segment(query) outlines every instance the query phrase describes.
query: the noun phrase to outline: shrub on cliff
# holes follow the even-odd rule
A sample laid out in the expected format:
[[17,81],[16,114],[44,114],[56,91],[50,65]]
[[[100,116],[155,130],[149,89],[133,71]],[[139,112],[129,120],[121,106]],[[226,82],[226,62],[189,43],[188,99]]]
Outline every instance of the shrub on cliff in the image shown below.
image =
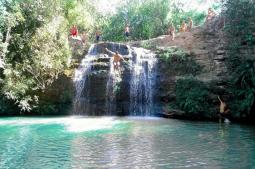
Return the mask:
[[186,74],[195,75],[199,74],[199,71],[201,71],[202,67],[197,63],[195,61],[192,57],[183,50],[178,48],[167,48],[169,49],[165,50],[159,54],[160,58],[161,59],[169,65],[169,71],[173,71],[177,73],[177,75],[181,75]]
[[206,85],[202,82],[190,77],[187,78],[178,80],[176,86],[176,101],[178,108],[179,108],[187,113],[187,116],[194,117],[192,118],[208,117],[212,117],[215,112],[212,109],[213,106],[210,97],[210,93]]
[[239,115],[239,116],[248,118],[249,120],[254,119],[255,115],[255,64],[254,60],[255,38],[255,2],[251,0],[225,0],[224,5],[224,9],[223,13],[226,19],[225,32],[228,41],[227,46],[229,50],[228,55],[228,67],[231,77],[229,82],[230,86],[229,90],[233,95],[232,109],[233,113]]

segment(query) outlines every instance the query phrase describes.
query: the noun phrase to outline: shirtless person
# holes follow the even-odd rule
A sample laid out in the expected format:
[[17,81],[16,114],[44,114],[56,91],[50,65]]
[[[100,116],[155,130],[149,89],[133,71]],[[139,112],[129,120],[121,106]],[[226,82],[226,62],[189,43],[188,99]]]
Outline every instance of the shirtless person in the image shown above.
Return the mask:
[[111,54],[112,54],[113,60],[114,70],[119,70],[120,62],[121,61],[125,61],[123,57],[120,55],[118,51],[114,52],[110,51],[109,49],[105,48],[105,50]]
[[218,95],[218,99],[220,102],[220,107],[219,118],[219,122],[223,121],[221,120],[223,119],[224,120],[228,118],[226,117],[228,117],[230,113],[230,109],[228,107],[225,102],[224,103]]
[[180,32],[186,32],[187,30],[187,23],[186,25],[185,21],[183,21],[181,27],[180,28]]
[[189,21],[187,29],[187,31],[191,31],[191,30],[193,26],[193,19],[192,21],[191,17],[189,17]]
[[211,21],[213,18],[214,16],[215,18],[216,14],[211,7],[210,9],[209,7],[207,17],[206,16],[206,21],[207,23]]
[[175,37],[175,32],[176,30],[172,22],[168,30],[168,32],[170,35],[172,41],[174,41]]
[[128,24],[127,24],[124,31],[126,38],[129,38],[130,34],[130,28]]
[[101,34],[102,33],[98,30],[97,29],[95,35],[96,33],[96,42],[99,42]]

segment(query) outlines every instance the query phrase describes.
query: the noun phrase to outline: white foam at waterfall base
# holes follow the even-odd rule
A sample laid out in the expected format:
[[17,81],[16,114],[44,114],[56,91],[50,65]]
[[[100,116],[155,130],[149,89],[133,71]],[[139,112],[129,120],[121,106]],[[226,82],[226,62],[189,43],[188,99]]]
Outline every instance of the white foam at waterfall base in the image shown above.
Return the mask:
[[6,120],[0,120],[0,126],[10,125],[11,126],[20,126],[41,125],[50,125],[54,124],[63,125],[68,132],[82,132],[100,130],[110,129],[114,127],[117,124],[121,122],[113,117],[100,117],[102,118],[94,117],[70,116],[72,117],[54,118],[13,118]]
[[104,117],[102,118],[77,118],[79,119],[75,118],[66,121],[65,125],[67,130],[71,132],[80,132],[89,131],[98,130],[109,129],[114,128],[112,127],[120,122],[118,120],[114,120],[114,118],[110,117]]

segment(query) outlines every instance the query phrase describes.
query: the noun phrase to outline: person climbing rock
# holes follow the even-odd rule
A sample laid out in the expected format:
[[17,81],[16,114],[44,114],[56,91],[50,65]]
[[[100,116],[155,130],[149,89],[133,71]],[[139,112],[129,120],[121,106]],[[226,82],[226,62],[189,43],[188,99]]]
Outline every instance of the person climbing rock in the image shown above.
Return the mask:
[[119,70],[120,63],[121,61],[125,61],[123,57],[120,55],[118,51],[114,52],[111,51],[107,48],[104,49],[111,54],[113,58],[114,71]]
[[176,30],[172,22],[168,30],[168,32],[172,41],[174,41],[175,37],[175,32]]
[[99,42],[100,41],[101,33],[99,30],[96,30],[96,34],[95,32],[96,38],[96,42]]
[[219,117],[219,121],[221,124],[222,120],[226,122],[227,122],[230,120],[228,119],[230,114],[230,110],[225,102],[221,100],[223,99],[220,98],[220,96],[218,96],[218,100],[220,101],[220,106],[219,108],[220,112],[218,113]]
[[193,21],[191,17],[189,17],[189,21],[187,29],[187,31],[191,31],[191,30],[193,27]]
[[73,25],[71,29],[70,28],[70,33],[72,37],[77,37],[78,35],[78,27],[77,29],[76,25]]
[[186,25],[185,21],[183,21],[181,27],[180,28],[180,32],[186,32],[187,30],[187,23]]
[[127,24],[124,30],[124,35],[125,33],[126,38],[129,38],[130,34],[130,28],[128,24]]

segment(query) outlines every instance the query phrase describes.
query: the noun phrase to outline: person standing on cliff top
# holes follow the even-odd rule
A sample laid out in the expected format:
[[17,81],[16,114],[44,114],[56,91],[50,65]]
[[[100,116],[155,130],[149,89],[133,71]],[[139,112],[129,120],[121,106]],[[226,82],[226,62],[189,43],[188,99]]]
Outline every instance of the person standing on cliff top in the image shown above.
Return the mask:
[[118,51],[114,52],[111,51],[107,48],[104,49],[111,54],[112,54],[113,59],[114,71],[119,70],[120,63],[121,61],[125,61],[123,57],[120,55]]
[[101,34],[102,33],[98,30],[97,29],[95,34],[96,36],[96,42],[99,42]]
[[206,16],[206,21],[207,23],[211,21],[213,18],[214,16],[215,18],[216,14],[212,8],[209,8],[208,11],[207,18]]
[[77,29],[76,25],[73,25],[71,29],[70,28],[70,33],[72,37],[77,37],[78,35],[78,27]]
[[189,21],[187,29],[187,31],[191,31],[191,30],[193,27],[193,21],[191,17],[189,17]]
[[169,28],[168,31],[168,32],[170,36],[172,41],[174,41],[175,37],[175,32],[176,30],[173,24],[174,23],[171,23]]
[[221,124],[222,120],[222,119],[226,121],[229,121],[228,118],[230,114],[230,110],[225,102],[221,100],[223,99],[220,98],[220,96],[218,96],[218,100],[220,101],[220,105],[219,110],[220,111],[219,114],[219,121]]
[[129,38],[130,34],[130,29],[129,24],[127,24],[124,30],[124,33],[127,39]]
[[186,25],[185,21],[183,21],[181,27],[180,28],[180,32],[186,32],[187,30],[187,23]]

